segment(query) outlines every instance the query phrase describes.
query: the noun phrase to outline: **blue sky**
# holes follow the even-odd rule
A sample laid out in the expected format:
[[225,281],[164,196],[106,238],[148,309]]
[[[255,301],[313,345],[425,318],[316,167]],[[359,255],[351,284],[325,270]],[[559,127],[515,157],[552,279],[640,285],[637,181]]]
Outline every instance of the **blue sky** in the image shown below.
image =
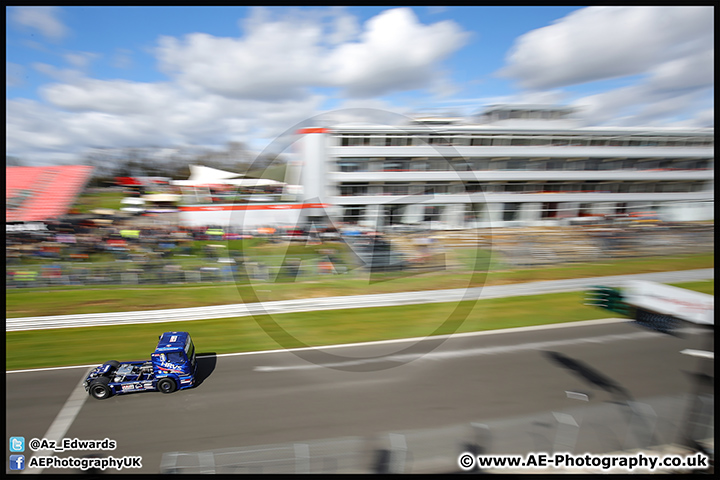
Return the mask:
[[118,149],[149,146],[171,148],[190,146],[219,147],[236,140],[258,151],[287,129],[323,112],[362,107],[403,114],[435,112],[471,115],[494,103],[554,103],[581,107],[580,121],[588,125],[708,127],[714,125],[714,11],[709,7],[274,7],[6,7],[6,153],[34,164],[75,163],[92,148]]

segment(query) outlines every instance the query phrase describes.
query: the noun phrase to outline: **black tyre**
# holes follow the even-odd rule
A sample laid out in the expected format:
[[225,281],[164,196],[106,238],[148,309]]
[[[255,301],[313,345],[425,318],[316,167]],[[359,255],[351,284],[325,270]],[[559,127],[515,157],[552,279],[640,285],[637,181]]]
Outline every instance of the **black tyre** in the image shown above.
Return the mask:
[[90,395],[97,399],[101,400],[108,398],[112,395],[112,390],[109,386],[109,378],[105,377],[99,377],[92,382],[89,386],[89,391]]
[[163,378],[158,381],[157,386],[158,390],[162,393],[168,394],[174,392],[177,388],[177,384],[173,379],[169,378]]
[[113,360],[111,360],[106,362],[102,365],[108,365],[111,367],[104,375],[109,377],[115,373],[120,365],[120,362]]

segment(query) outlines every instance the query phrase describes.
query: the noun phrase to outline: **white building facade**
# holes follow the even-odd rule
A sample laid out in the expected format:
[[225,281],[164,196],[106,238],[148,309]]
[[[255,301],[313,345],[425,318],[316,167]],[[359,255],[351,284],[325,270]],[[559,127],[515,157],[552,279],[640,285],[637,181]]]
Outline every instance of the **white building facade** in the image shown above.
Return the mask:
[[[653,212],[665,221],[701,221],[714,219],[714,129],[579,127],[572,123],[570,109],[561,107],[500,105],[491,107],[473,121],[448,118],[418,119],[405,125],[345,125],[301,130],[300,150],[305,201],[326,206],[323,212],[335,223],[355,224],[381,230],[394,225],[410,225],[441,229],[552,225],[578,217]],[[320,212],[308,212],[310,217],[320,217]]]

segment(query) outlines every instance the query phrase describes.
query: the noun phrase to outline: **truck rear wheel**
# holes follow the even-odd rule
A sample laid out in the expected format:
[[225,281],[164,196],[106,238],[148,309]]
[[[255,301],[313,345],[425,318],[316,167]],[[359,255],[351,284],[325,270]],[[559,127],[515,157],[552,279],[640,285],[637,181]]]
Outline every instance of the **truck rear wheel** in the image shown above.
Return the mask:
[[99,377],[92,382],[89,387],[89,391],[90,395],[97,399],[101,400],[108,398],[112,395],[112,391],[108,384],[109,384],[109,378],[105,377]]
[[170,378],[163,378],[158,381],[157,386],[158,390],[163,393],[170,393],[174,392],[177,388],[176,382]]

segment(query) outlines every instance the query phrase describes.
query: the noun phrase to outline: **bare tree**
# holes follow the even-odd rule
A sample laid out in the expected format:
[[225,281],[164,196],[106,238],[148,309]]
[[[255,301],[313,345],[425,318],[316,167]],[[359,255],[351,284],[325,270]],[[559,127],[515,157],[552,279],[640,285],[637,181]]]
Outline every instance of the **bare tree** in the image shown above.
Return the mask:
[[96,149],[85,154],[81,163],[94,167],[93,178],[90,185],[97,186],[115,183],[115,177],[158,176],[177,180],[187,178],[190,174],[190,165],[202,165],[239,173],[246,173],[249,167],[267,166],[273,159],[262,159],[259,163],[254,159],[252,154],[243,142],[229,142],[223,149],[215,150],[204,147],[185,146],[172,149],[157,147],[132,147],[121,149]]

